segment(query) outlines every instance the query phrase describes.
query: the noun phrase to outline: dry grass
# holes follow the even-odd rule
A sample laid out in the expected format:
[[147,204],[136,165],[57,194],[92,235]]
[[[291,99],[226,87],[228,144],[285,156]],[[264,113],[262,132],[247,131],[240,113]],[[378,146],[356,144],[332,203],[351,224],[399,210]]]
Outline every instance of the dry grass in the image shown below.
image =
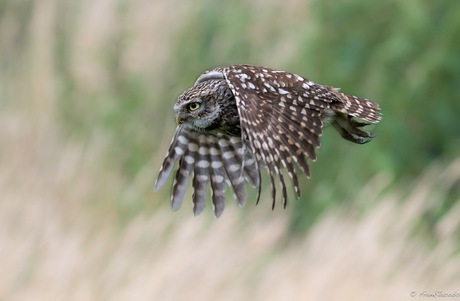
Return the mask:
[[[385,175],[379,175],[366,184],[359,195],[358,201],[378,200],[378,204],[362,216],[345,208],[331,211],[321,218],[308,235],[286,243],[287,212],[282,210],[270,211],[268,201],[257,208],[249,205],[241,211],[231,204],[221,219],[212,219],[210,210],[198,218],[191,217],[190,203],[176,213],[169,212],[166,200],[155,200],[153,192],[145,196],[140,192],[152,185],[157,166],[163,154],[153,157],[131,182],[127,182],[118,171],[102,165],[108,139],[98,129],[85,141],[63,136],[56,112],[59,83],[53,59],[54,40],[52,34],[58,12],[54,0],[40,1],[32,13],[27,45],[15,67],[0,74],[1,95],[9,97],[0,109],[0,268],[0,300],[243,300],[407,300],[411,290],[455,290],[460,288],[460,257],[454,253],[460,218],[460,207],[458,203],[435,229],[437,244],[428,247],[423,237],[413,235],[412,227],[417,219],[460,179],[460,160],[453,162],[448,166],[434,166],[407,188],[382,192],[389,182]],[[132,21],[126,30],[132,38],[121,63],[125,72],[136,72],[153,79],[162,77],[160,70],[170,58],[168,37],[173,34],[187,6],[181,1],[136,1],[123,15]],[[104,93],[107,71],[101,63],[101,45],[106,45],[117,30],[114,19],[114,1],[81,1],[77,30],[72,38],[75,49],[71,55],[69,70],[80,94]],[[148,203],[163,203],[154,213],[138,215],[122,227],[114,203],[120,198]],[[3,58],[14,58],[15,49],[9,48],[19,21],[7,8],[0,25]],[[82,105],[91,107],[90,99],[81,98]],[[291,9],[300,3],[289,1]]]

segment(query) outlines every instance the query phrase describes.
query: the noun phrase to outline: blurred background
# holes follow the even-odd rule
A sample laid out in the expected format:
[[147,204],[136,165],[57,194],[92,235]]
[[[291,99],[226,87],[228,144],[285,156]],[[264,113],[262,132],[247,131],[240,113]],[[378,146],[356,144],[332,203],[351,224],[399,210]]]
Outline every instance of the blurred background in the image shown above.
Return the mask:
[[[417,295],[433,291],[460,292],[460,5],[455,1],[288,0],[284,1],[87,0],[73,1],[44,0],[0,0],[0,271],[0,300],[407,300],[413,290]],[[214,219],[210,205],[200,217],[193,217],[190,195],[178,212],[169,211],[169,187],[153,193],[153,184],[175,128],[172,104],[204,69],[238,63],[258,64],[294,72],[320,83],[341,87],[342,91],[376,100],[382,107],[383,121],[372,129],[378,137],[362,147],[342,140],[333,129],[326,129],[310,181],[302,178],[302,199],[291,202],[285,211],[280,204],[273,212],[266,192],[257,208],[250,199],[242,210],[230,198],[222,218]]]

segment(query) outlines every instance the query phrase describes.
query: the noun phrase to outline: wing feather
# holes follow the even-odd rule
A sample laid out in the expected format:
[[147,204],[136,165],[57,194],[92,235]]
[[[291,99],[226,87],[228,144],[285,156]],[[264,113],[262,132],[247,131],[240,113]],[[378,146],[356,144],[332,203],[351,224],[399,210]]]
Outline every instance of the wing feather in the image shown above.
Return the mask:
[[214,212],[216,217],[220,217],[225,207],[225,192],[227,186],[225,182],[226,177],[225,170],[223,164],[220,150],[217,144],[217,139],[213,139],[209,142],[210,150],[210,157],[211,167],[210,169],[211,173],[211,184],[212,200],[214,207]]
[[237,156],[238,149],[235,149],[235,140],[229,139],[219,139],[218,143],[222,156],[223,166],[227,176],[229,186],[231,187],[235,197],[237,200],[240,206],[244,205],[246,198],[246,193],[244,185],[244,178],[241,172],[242,166],[242,162],[238,160],[238,154]]
[[242,128],[248,135],[249,140],[257,159],[267,167],[271,186],[271,192],[274,206],[276,195],[274,173],[277,173],[282,189],[283,202],[286,206],[287,196],[284,178],[282,172],[282,167],[286,168],[293,184],[295,192],[299,197],[300,191],[297,175],[293,166],[292,161],[296,162],[307,176],[311,176],[305,153],[313,160],[317,159],[315,149],[319,147],[323,124],[320,113],[324,108],[328,108],[332,92],[325,88],[299,76],[287,72],[269,69],[261,69],[257,67],[246,65],[233,65],[222,69],[225,78],[235,97],[240,118]]
[[258,163],[253,154],[243,143],[241,137],[233,137],[222,134],[208,134],[193,132],[180,126],[177,129],[161,168],[155,186],[155,190],[161,188],[166,182],[174,167],[176,161],[178,161],[178,167],[174,179],[171,196],[171,205],[173,210],[177,210],[182,204],[187,188],[189,180],[192,176],[192,185],[193,189],[192,200],[194,204],[194,214],[199,215],[205,207],[207,191],[207,187],[211,186],[212,199],[215,214],[218,218],[223,212],[225,205],[225,193],[227,185],[230,186],[239,205],[243,206],[246,200],[245,180],[260,189],[260,172],[258,172]]
[[194,159],[192,156],[188,157],[185,156],[180,158],[179,163],[179,167],[176,172],[175,181],[173,185],[171,204],[173,210],[178,210],[180,207],[183,201],[187,187],[189,177],[191,172],[193,168],[193,163],[190,158]]
[[211,162],[209,156],[210,152],[208,143],[213,137],[208,135],[200,134],[197,140],[198,149],[197,154],[197,159],[194,166],[194,171],[193,186],[194,190],[192,198],[194,205],[193,211],[196,216],[200,214],[204,210],[206,202],[206,192],[207,184],[210,178]]
[[187,149],[188,140],[188,136],[186,131],[182,131],[179,126],[176,130],[164,160],[154,187],[155,191],[159,190],[166,182],[174,166],[175,162],[182,156],[183,156]]

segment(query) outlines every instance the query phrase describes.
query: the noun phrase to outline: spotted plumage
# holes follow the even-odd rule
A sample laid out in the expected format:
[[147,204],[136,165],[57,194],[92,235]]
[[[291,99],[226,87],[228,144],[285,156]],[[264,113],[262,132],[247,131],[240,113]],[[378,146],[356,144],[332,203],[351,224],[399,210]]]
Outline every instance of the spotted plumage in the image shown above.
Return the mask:
[[[370,100],[342,93],[336,88],[318,84],[295,74],[263,67],[247,65],[233,65],[205,71],[197,80],[193,86],[180,95],[174,107],[178,126],[162,166],[155,186],[156,190],[164,185],[172,171],[177,160],[178,164],[172,191],[172,207],[175,211],[180,207],[190,178],[192,177],[194,212],[196,216],[203,211],[206,202],[208,186],[210,186],[215,215],[220,216],[224,209],[226,187],[230,187],[238,203],[242,206],[246,200],[245,181],[258,188],[257,202],[259,201],[261,189],[261,176],[260,167],[265,167],[269,175],[273,205],[275,205],[276,193],[275,177],[279,181],[283,203],[285,207],[288,200],[285,172],[292,182],[296,196],[300,197],[300,187],[295,165],[299,166],[303,173],[310,177],[310,172],[307,159],[316,160],[315,149],[319,147],[323,126],[330,123],[344,139],[361,144],[369,142],[374,136],[361,128],[380,121],[379,105]],[[364,120],[358,122],[354,117]]]

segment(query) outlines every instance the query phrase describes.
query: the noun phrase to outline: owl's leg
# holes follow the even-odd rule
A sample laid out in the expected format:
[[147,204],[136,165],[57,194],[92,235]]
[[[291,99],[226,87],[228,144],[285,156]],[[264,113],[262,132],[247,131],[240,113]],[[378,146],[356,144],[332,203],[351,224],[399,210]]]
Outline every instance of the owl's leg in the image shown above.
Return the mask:
[[364,144],[369,142],[376,136],[371,133],[367,131],[363,131],[361,128],[370,124],[370,123],[356,121],[356,120],[352,119],[353,117],[349,115],[338,113],[332,123],[333,126],[343,138],[349,141],[359,144]]

